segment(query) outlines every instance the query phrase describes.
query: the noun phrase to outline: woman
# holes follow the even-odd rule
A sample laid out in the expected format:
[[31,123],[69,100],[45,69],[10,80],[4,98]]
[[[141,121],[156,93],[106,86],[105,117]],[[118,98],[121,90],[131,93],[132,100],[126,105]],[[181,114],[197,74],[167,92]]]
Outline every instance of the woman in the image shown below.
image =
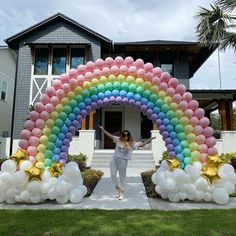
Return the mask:
[[[132,155],[133,150],[137,150],[140,147],[142,147],[148,143],[150,143],[152,139],[155,139],[156,137],[149,138],[149,139],[142,143],[143,142],[135,142],[132,137],[131,133],[127,130],[123,130],[120,136],[121,137],[115,136],[113,135],[108,132],[101,126],[98,127],[105,133],[103,134],[107,135],[116,144],[115,151],[111,159],[110,164],[110,170],[111,178],[113,182],[117,192],[117,197],[120,200],[124,199],[124,192],[126,173],[127,168],[128,160],[130,160]],[[117,178],[116,179],[117,174],[117,170],[119,173],[119,179],[120,185],[118,185]]]

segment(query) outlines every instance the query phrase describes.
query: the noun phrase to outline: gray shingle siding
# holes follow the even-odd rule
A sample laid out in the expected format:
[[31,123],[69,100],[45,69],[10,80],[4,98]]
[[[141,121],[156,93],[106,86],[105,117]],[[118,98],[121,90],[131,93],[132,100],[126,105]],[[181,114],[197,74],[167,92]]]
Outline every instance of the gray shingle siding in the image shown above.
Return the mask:
[[19,50],[18,70],[17,79],[16,99],[15,110],[14,128],[13,139],[19,139],[23,126],[28,114],[29,104],[30,89],[31,83],[31,65],[32,61],[30,48],[27,44],[66,44],[89,44],[88,60],[95,60],[101,57],[101,44],[98,38],[86,33],[82,30],[75,29],[69,24],[65,22],[57,22],[57,23],[49,25],[41,30],[36,32],[32,35],[30,35],[22,39]]

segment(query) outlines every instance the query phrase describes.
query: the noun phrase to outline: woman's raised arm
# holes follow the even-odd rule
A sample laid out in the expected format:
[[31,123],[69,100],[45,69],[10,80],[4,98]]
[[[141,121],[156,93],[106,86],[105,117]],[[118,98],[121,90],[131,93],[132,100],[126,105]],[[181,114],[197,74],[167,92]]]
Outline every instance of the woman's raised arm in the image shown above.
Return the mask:
[[98,127],[103,131],[105,135],[106,135],[110,138],[113,139],[113,135],[106,131],[103,127],[99,125]]

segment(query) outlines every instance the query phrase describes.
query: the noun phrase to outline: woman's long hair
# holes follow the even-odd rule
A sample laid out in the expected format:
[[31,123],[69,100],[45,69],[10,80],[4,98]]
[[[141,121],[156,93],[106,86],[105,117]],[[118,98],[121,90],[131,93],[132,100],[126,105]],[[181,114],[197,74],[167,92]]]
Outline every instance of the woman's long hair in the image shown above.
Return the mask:
[[[134,143],[134,140],[131,134],[128,130],[123,130],[121,133],[119,140],[119,141],[124,147],[128,149],[129,148],[131,148]],[[123,134],[127,133],[128,135],[128,140],[125,139],[125,135]]]

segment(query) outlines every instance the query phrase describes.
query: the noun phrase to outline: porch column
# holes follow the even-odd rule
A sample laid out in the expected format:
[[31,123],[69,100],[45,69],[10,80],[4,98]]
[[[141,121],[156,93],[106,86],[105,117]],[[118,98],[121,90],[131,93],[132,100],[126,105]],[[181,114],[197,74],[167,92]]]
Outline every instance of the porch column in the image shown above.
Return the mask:
[[82,125],[81,128],[82,130],[86,130],[86,119],[85,117],[82,121]]
[[226,108],[226,103],[224,99],[220,99],[218,102],[219,108],[219,113],[221,116],[221,130],[227,130],[227,123]]
[[92,111],[91,111],[89,115],[89,130],[93,130],[94,129],[93,125],[94,121],[94,113],[96,112]]
[[233,109],[232,102],[234,101],[230,100],[226,100],[226,115],[228,119],[227,120],[228,124],[227,125],[228,130],[234,130],[234,122]]

